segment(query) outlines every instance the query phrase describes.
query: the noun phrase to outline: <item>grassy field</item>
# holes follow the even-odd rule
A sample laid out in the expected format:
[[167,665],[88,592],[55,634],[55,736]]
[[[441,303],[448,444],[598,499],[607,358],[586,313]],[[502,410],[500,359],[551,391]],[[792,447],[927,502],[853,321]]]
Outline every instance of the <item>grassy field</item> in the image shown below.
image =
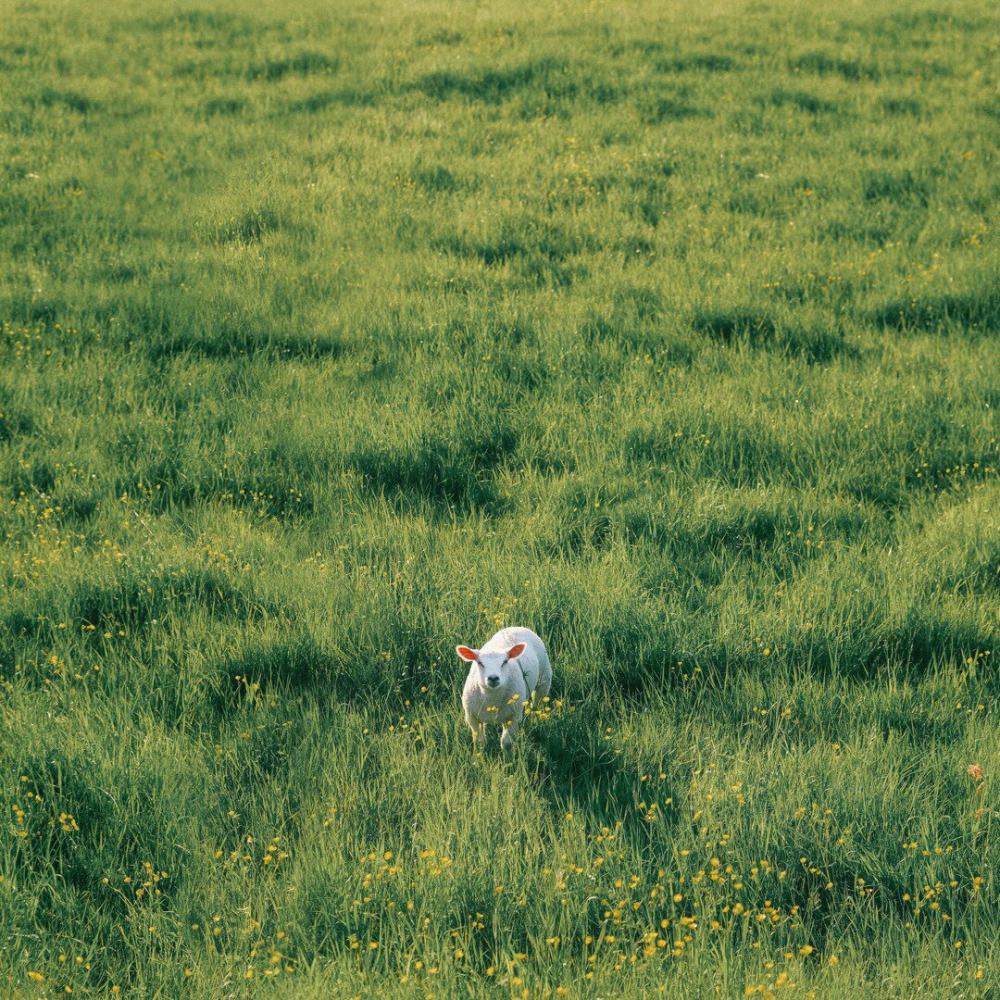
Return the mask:
[[[151,997],[1000,997],[1000,722],[998,718],[1000,267],[1000,12],[988,0],[643,2],[227,2],[5,0],[0,69],[0,996]],[[548,643],[556,672],[552,700],[524,726],[512,757],[474,753],[458,704],[465,672],[453,645],[480,645],[501,623],[533,626]]]

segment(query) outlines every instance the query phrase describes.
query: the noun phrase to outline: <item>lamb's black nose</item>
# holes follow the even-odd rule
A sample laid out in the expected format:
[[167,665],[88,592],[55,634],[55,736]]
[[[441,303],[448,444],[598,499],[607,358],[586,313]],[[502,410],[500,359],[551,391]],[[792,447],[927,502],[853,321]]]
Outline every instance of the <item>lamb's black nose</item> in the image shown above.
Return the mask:
[[487,677],[487,682],[490,687],[494,687],[498,686],[500,681],[499,677],[493,676]]

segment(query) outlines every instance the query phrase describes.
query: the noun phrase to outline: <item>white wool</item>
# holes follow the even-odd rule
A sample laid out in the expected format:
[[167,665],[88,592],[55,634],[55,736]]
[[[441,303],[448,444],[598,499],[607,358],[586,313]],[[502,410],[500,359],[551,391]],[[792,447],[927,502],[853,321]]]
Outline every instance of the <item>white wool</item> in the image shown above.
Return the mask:
[[[493,723],[502,727],[501,744],[505,751],[509,750],[529,700],[546,697],[551,687],[552,670],[544,644],[538,635],[528,628],[510,627],[499,631],[479,650],[457,647],[458,654],[470,664],[462,700],[466,721],[472,731],[475,746],[485,745],[486,726]],[[512,659],[508,654],[522,643],[525,649]],[[490,679],[497,683],[491,687]]]

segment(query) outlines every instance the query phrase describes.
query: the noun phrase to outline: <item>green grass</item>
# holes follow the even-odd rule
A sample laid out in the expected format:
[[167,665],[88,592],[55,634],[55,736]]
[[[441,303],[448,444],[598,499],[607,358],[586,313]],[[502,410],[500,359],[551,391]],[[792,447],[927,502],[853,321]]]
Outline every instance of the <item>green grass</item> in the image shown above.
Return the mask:
[[[0,45],[0,503],[0,981],[9,996],[145,997],[640,996],[994,997],[1000,989],[997,831],[1000,772],[996,656],[1000,600],[998,140],[999,14],[987,0],[578,4],[137,2],[130,5],[11,0]],[[482,643],[499,623],[531,625],[547,640],[555,667],[554,701],[523,729],[513,759],[474,754],[458,705],[464,674],[453,645]]]

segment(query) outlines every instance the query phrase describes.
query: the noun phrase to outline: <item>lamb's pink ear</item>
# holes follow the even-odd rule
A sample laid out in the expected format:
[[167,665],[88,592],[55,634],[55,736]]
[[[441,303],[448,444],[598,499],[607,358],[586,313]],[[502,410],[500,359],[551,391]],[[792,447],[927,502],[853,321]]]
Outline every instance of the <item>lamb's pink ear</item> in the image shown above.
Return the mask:
[[526,650],[526,643],[519,643],[509,649],[507,653],[507,657],[512,660],[516,659]]
[[471,649],[462,645],[456,646],[456,651],[460,658],[461,658],[467,662],[475,662],[477,658],[477,651]]

